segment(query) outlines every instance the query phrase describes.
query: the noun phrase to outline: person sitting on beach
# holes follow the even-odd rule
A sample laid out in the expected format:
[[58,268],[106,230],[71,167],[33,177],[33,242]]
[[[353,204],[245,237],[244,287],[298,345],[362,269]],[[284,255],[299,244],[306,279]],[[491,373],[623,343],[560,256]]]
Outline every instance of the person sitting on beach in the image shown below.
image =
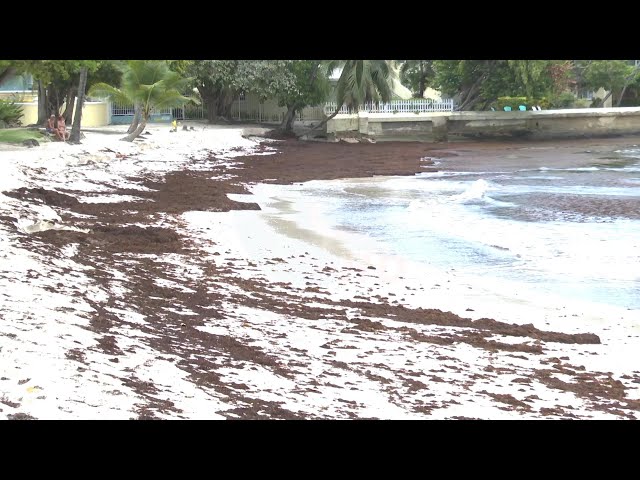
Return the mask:
[[45,125],[46,132],[50,134],[55,134],[56,130],[57,130],[55,126],[55,115],[52,114],[46,122]]
[[66,126],[64,118],[60,113],[57,118],[57,123],[56,138],[61,141],[65,141],[69,139],[71,133],[66,130]]

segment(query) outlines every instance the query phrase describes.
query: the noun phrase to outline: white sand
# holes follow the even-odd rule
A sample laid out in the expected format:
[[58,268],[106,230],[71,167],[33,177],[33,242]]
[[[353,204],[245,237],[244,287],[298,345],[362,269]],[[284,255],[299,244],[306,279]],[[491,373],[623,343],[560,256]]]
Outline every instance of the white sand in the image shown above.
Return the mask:
[[[162,220],[190,236],[217,265],[235,258],[256,264],[238,275],[284,282],[303,288],[307,281],[327,292],[326,297],[335,299],[392,294],[405,305],[448,310],[469,318],[487,317],[513,323],[532,323],[540,329],[571,333],[590,332],[600,335],[602,345],[545,344],[543,356],[486,351],[465,344],[441,345],[413,341],[398,329],[404,325],[429,336],[450,332],[457,328],[400,323],[387,319],[370,318],[388,328],[355,336],[341,331],[353,324],[331,319],[309,320],[229,303],[223,320],[212,318],[201,330],[250,342],[285,364],[296,361],[295,374],[287,379],[264,365],[233,361],[216,371],[224,382],[245,385],[244,396],[281,403],[284,408],[311,418],[452,418],[458,416],[482,418],[545,418],[541,409],[559,407],[579,418],[622,418],[593,407],[599,403],[537,382],[511,383],[516,378],[529,376],[534,369],[551,369],[554,357],[568,357],[567,363],[611,375],[626,386],[628,398],[640,398],[636,357],[640,341],[639,312],[619,311],[613,319],[610,313],[556,299],[521,299],[505,285],[484,285],[455,273],[424,269],[370,254],[365,245],[354,245],[348,234],[303,228],[287,220],[286,213],[272,206],[268,187],[254,186],[255,198],[237,197],[262,204],[263,211],[193,212]],[[48,258],[20,247],[17,230],[57,216],[55,208],[34,207],[0,194],[0,214],[21,217],[15,229],[0,227],[0,419],[19,412],[38,418],[134,418],[138,407],[149,402],[123,383],[121,379],[134,378],[156,384],[159,399],[171,400],[179,411],[155,411],[160,418],[224,418],[223,413],[238,406],[214,389],[195,385],[167,354],[160,355],[145,342],[145,334],[135,327],[146,322],[144,315],[131,309],[109,307],[111,312],[130,322],[128,327],[111,329],[120,349],[128,351],[115,364],[96,345],[100,335],[86,328],[94,311],[87,299],[104,304],[109,297],[127,299],[126,271],[117,266],[111,274],[123,284],[108,291],[94,283],[74,257],[74,245],[61,250],[60,256]],[[187,167],[187,157],[215,150],[231,166],[238,146],[250,151],[257,143],[242,137],[242,128],[196,125],[197,131],[170,133],[167,125],[150,125],[144,144],[119,142],[120,135],[88,131],[82,145],[51,143],[34,149],[0,150],[0,191],[29,187],[78,189],[87,194],[80,201],[119,201],[109,185],[139,188],[124,177],[143,174],[158,176]],[[165,255],[157,260],[176,267],[157,283],[183,290],[185,278],[206,281],[199,266],[182,256]],[[505,409],[508,405],[493,400],[488,394],[508,394],[521,401],[534,394],[529,409]],[[167,304],[167,315],[191,315],[185,306]],[[357,277],[347,269],[364,264],[377,267]],[[529,338],[493,337],[505,343],[535,343]],[[72,348],[85,353],[84,365],[67,356]],[[268,263],[272,257],[283,257],[288,263]],[[569,382],[575,380],[561,372],[554,377]],[[321,272],[328,264],[339,273]],[[125,132],[120,125],[104,131]]]

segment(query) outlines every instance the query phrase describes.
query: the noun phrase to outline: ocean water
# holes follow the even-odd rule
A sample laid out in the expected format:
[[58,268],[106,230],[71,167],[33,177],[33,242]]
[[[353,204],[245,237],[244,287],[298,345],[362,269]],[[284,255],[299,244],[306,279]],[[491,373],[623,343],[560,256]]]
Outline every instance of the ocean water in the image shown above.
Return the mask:
[[459,271],[480,279],[506,281],[515,289],[524,289],[540,294],[551,294],[575,301],[595,302],[635,310],[640,308],[640,148],[613,148],[607,152],[582,152],[578,155],[555,158],[554,149],[518,151],[516,155],[486,156],[477,161],[455,157],[437,159],[438,172],[421,174],[411,177],[390,177],[308,182],[275,194],[281,212],[305,228],[339,231],[361,240],[363,248],[448,271]]

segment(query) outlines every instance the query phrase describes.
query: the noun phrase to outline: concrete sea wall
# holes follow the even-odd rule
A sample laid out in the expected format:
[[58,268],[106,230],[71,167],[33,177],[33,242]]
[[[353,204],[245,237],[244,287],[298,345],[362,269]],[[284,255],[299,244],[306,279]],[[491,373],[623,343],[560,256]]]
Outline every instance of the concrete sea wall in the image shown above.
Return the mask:
[[496,112],[446,112],[399,114],[378,114],[363,112],[350,115],[338,115],[327,123],[327,133],[339,135],[354,133],[382,138],[409,136],[434,141],[445,141],[452,138],[511,137],[523,137],[533,139],[567,138],[621,135],[640,133],[640,106],[620,108],[570,109],[560,110]]

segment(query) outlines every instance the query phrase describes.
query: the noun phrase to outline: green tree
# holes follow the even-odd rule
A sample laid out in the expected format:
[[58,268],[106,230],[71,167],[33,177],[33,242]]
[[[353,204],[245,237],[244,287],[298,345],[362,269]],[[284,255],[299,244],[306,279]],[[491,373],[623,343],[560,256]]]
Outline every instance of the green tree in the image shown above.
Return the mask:
[[523,96],[539,98],[550,94],[555,86],[553,74],[553,67],[558,62],[546,60],[438,60],[433,63],[435,75],[433,85],[444,93],[458,99],[458,110],[471,110],[475,108],[485,109],[500,96]]
[[640,80],[640,64],[636,64],[634,60],[633,70],[630,73],[625,79],[625,83],[619,96],[615,107],[620,107],[624,97],[627,88],[636,83],[639,78]]
[[62,102],[60,96],[60,92],[53,83],[55,80],[62,81],[66,80],[70,77],[70,72],[79,67],[77,61],[51,60],[24,60],[17,62],[16,68],[19,72],[32,74],[38,85],[38,124],[43,124],[51,114],[56,114],[60,113],[59,109]]
[[295,94],[299,93],[296,74],[294,67],[296,61],[292,60],[239,60],[238,66],[233,86],[242,92],[255,94],[261,102],[271,98],[277,98],[279,94],[285,94],[290,93]]
[[517,88],[509,94],[523,94],[527,97],[539,97],[551,90],[552,80],[549,69],[551,65],[551,61],[541,60],[507,60],[507,66],[514,78],[514,84]]
[[121,140],[132,141],[144,130],[154,108],[159,109],[170,107],[179,106],[193,99],[182,95],[181,90],[191,79],[181,77],[179,73],[170,70],[166,61],[154,61],[132,60],[125,63],[120,89],[104,83],[98,83],[92,86],[89,92],[91,96],[109,98],[119,103],[139,105],[141,120],[134,130]]
[[299,87],[294,66],[295,60],[205,60],[203,61],[175,61],[171,63],[173,68],[194,77],[196,87],[207,108],[207,118],[210,123],[221,121],[227,122],[231,120],[231,109],[233,101],[237,99],[240,92],[253,93],[262,101],[282,95],[295,95],[299,93]]
[[102,62],[95,60],[21,60],[11,62],[16,73],[30,73],[38,83],[38,123],[43,124],[52,113],[60,113],[60,108],[65,103],[67,108],[64,113],[65,118],[71,117],[77,92],[78,81],[81,69],[86,67],[89,73],[95,71]]
[[234,100],[240,92],[237,75],[239,60],[198,60],[181,62],[174,66],[181,74],[193,77],[195,85],[207,109],[207,118],[209,123],[221,121],[229,122],[231,118],[231,108]]
[[292,131],[295,114],[307,106],[318,105],[324,103],[328,97],[330,89],[329,82],[325,70],[321,68],[322,61],[316,60],[296,60],[289,63],[288,68],[294,80],[288,87],[279,89],[276,93],[276,97],[280,106],[286,106],[287,110],[280,127],[284,131],[288,132]]
[[497,66],[498,61],[494,60],[435,60],[433,66],[435,74],[434,82],[434,86],[439,89],[442,93],[457,99],[457,109],[462,110],[470,110],[478,103],[483,100],[484,94],[483,88],[485,83]]
[[400,79],[401,83],[412,91],[414,97],[423,99],[425,90],[431,83],[435,77],[435,73],[433,69],[433,60],[400,60]]
[[38,124],[42,124],[46,121],[50,114],[56,114],[60,113],[60,107],[65,103],[65,99],[68,92],[66,87],[73,83],[71,77],[74,73],[79,72],[83,61],[77,60],[24,60],[15,62],[16,70],[22,73],[30,73],[38,83]]
[[599,101],[599,106],[603,106],[606,101],[615,91],[619,92],[617,106],[619,106],[624,92],[630,83],[632,83],[638,75],[639,69],[631,65],[629,61],[619,60],[595,60],[582,63],[584,69],[582,74],[583,86],[595,90],[602,88],[608,91],[607,95]]

